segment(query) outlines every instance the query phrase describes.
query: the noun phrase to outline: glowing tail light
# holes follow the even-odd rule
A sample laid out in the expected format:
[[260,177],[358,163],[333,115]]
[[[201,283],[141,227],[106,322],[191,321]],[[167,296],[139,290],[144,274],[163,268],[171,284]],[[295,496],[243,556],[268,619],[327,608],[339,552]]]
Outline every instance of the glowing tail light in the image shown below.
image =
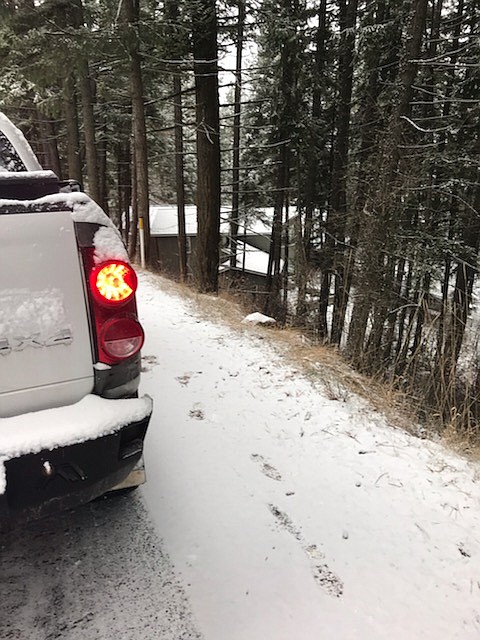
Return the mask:
[[124,304],[133,298],[137,287],[137,278],[135,272],[131,266],[121,261],[109,261],[98,266],[93,269],[90,276],[90,284],[92,293],[97,302],[104,305],[113,305]]

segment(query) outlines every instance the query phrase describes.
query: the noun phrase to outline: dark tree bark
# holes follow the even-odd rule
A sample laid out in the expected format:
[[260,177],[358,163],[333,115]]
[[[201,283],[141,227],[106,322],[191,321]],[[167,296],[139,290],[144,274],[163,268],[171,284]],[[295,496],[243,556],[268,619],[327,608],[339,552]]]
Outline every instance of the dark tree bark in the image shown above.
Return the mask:
[[186,223],[185,225],[185,192],[184,169],[183,118],[182,95],[182,87],[181,78],[175,74],[173,81],[174,98],[175,140],[175,165],[177,205],[179,262],[180,278],[182,282],[186,282],[188,274],[187,253]]
[[220,207],[220,145],[217,46],[217,28],[216,5],[215,0],[195,0],[190,7],[193,29],[193,46],[196,102],[197,188],[196,200],[197,204],[197,240],[195,254],[195,271],[194,276],[197,288],[202,292],[217,292],[218,286]]
[[300,12],[299,3],[288,0],[284,0],[280,3],[282,39],[279,45],[280,53],[280,77],[275,108],[274,126],[275,134],[274,141],[278,148],[272,231],[266,282],[267,295],[264,307],[265,313],[275,316],[280,322],[285,319],[286,311],[280,298],[280,291],[282,283],[281,264],[283,216],[284,206],[288,199],[288,193],[290,186],[291,140],[295,137],[299,106],[298,85],[300,39],[296,27],[298,23]]
[[408,166],[403,164],[404,158],[404,148],[409,139],[409,132],[406,121],[411,112],[411,103],[426,20],[427,0],[414,0],[410,10],[410,16],[400,69],[400,89],[397,104],[377,150],[377,167],[372,175],[367,206],[369,210],[368,218],[364,216],[361,243],[361,267],[358,280],[361,286],[357,287],[357,293],[350,327],[349,350],[355,362],[361,358],[368,318],[371,311],[374,310],[374,326],[369,340],[370,350],[369,356],[370,366],[376,366],[373,362],[377,356],[383,355],[381,350],[374,354],[371,349],[372,345],[380,344],[381,334],[390,309],[394,284],[386,268],[385,251],[389,246],[390,239],[395,237],[395,213],[401,206],[398,200],[398,194],[404,174],[408,173]]
[[100,205],[107,215],[110,215],[108,198],[109,194],[107,161],[108,153],[108,142],[105,123],[104,123],[101,130],[97,146],[98,152],[98,184]]
[[78,62],[77,69],[80,90],[82,109],[82,116],[85,147],[85,156],[88,186],[89,196],[99,204],[101,203],[98,180],[98,170],[97,151],[95,130],[94,99],[88,61],[82,57]]
[[[123,10],[125,29],[125,41],[130,63],[130,71],[129,75],[132,110],[132,116],[134,179],[134,191],[136,198],[136,206],[134,205],[134,211],[138,218],[140,229],[143,228],[145,241],[145,255],[146,263],[153,266],[155,262],[153,248],[150,238],[148,162],[148,155],[146,129],[143,89],[142,64],[139,43],[139,0],[123,0]],[[134,245],[130,250],[135,251]]]
[[[309,129],[310,139],[305,151],[307,159],[307,174],[304,198],[299,193],[299,202],[304,199],[305,219],[302,232],[301,218],[297,222],[297,246],[296,269],[298,295],[297,299],[296,316],[301,323],[307,312],[306,301],[308,274],[310,266],[313,219],[313,212],[316,207],[321,211],[326,207],[325,187],[320,186],[325,178],[326,171],[321,159],[325,152],[324,133],[321,120],[322,116],[322,100],[325,89],[326,54],[325,48],[326,36],[327,0],[321,0],[318,12],[318,24],[315,41],[315,57],[314,61],[311,121]],[[324,192],[320,198],[320,188],[322,188]]]
[[36,110],[36,117],[42,140],[43,154],[44,161],[43,159],[42,166],[46,169],[50,169],[62,180],[62,171],[57,143],[57,133],[55,125],[51,118],[48,117]]
[[326,339],[328,335],[327,315],[331,291],[332,277],[334,280],[334,301],[332,323],[330,335],[331,341],[336,344],[340,342],[346,305],[346,290],[344,280],[344,267],[345,233],[347,209],[346,188],[348,160],[351,102],[353,79],[353,57],[355,41],[354,28],[356,21],[358,0],[339,0],[340,45],[337,83],[338,87],[338,104],[335,117],[336,133],[333,149],[330,204],[326,222],[326,235],[324,249],[324,266],[320,293],[318,329],[322,338]]
[[[175,186],[177,201],[178,238],[178,249],[180,281],[185,282],[188,276],[188,267],[187,244],[185,217],[185,187],[184,164],[184,133],[183,110],[181,70],[179,65],[174,65],[172,72],[174,119],[175,156]],[[174,0],[168,0],[165,5],[165,14],[170,36],[170,46],[171,54],[174,59],[179,60],[184,56],[184,39],[180,35],[176,27],[180,22],[180,15],[178,3]]]
[[76,98],[74,77],[72,73],[68,73],[64,80],[63,111],[65,122],[67,138],[67,152],[68,178],[75,180],[82,184],[82,172],[78,126],[77,103]]

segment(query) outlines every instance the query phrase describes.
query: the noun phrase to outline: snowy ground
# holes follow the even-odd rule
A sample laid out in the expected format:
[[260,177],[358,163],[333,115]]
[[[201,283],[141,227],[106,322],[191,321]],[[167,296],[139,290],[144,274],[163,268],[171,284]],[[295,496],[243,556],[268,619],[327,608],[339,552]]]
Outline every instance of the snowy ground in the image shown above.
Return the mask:
[[146,330],[143,389],[155,399],[154,414],[147,439],[147,483],[140,491],[189,599],[199,627],[206,640],[310,640],[335,638],[367,640],[480,639],[480,470],[436,444],[418,440],[387,425],[384,418],[354,396],[334,401],[304,378],[256,330],[241,324],[232,328],[203,319],[191,302],[164,291],[161,278],[143,273],[140,280],[139,311]]
[[[204,297],[201,313],[194,302],[171,293],[176,289],[155,275],[140,274],[139,309],[146,332],[142,389],[154,398],[154,411],[146,442],[147,484],[134,495],[96,502],[0,536],[0,638],[7,640],[194,640],[480,640],[480,469],[433,443],[414,438],[386,424],[386,419],[352,394],[332,394],[335,382],[327,389],[304,378],[267,336],[275,333],[240,323],[226,325],[218,321],[218,300]],[[215,309],[209,321],[204,309]]]

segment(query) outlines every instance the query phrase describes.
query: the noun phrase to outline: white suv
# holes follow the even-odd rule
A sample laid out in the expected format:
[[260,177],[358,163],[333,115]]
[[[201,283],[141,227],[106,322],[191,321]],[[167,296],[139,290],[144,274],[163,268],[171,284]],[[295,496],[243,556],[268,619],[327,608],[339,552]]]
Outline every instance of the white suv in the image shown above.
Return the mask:
[[0,524],[23,520],[88,501],[118,486],[130,486],[140,484],[144,476],[138,466],[142,458],[143,443],[152,409],[152,401],[147,395],[139,399],[140,353],[144,337],[137,315],[135,296],[137,279],[118,231],[100,208],[72,182],[61,182],[54,173],[42,170],[33,152],[20,131],[0,112]]

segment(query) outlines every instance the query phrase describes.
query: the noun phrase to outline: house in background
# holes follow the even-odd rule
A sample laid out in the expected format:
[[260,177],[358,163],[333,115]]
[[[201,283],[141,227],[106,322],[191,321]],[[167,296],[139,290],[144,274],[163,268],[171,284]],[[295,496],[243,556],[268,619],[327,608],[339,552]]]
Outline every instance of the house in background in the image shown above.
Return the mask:
[[[222,208],[220,233],[221,239],[220,249],[221,253],[219,274],[225,283],[240,284],[260,289],[264,287],[267,273],[271,232],[271,225],[268,221],[268,216],[274,210],[262,210],[264,222],[258,218],[253,219],[251,223],[240,224],[237,239],[236,266],[230,266],[230,208]],[[178,215],[176,205],[156,205],[150,207],[150,234],[156,246],[160,269],[172,277],[179,278]],[[185,210],[185,220],[187,247],[187,260],[189,273],[191,274],[196,243],[197,228],[196,205],[186,205]]]
[[[150,207],[150,233],[152,240],[155,244],[160,270],[172,277],[180,277],[178,235],[178,215],[176,205],[156,205]],[[187,205],[185,208],[185,221],[187,252],[187,257],[189,272],[191,272],[192,253],[195,248],[197,228],[196,209],[196,205]]]

